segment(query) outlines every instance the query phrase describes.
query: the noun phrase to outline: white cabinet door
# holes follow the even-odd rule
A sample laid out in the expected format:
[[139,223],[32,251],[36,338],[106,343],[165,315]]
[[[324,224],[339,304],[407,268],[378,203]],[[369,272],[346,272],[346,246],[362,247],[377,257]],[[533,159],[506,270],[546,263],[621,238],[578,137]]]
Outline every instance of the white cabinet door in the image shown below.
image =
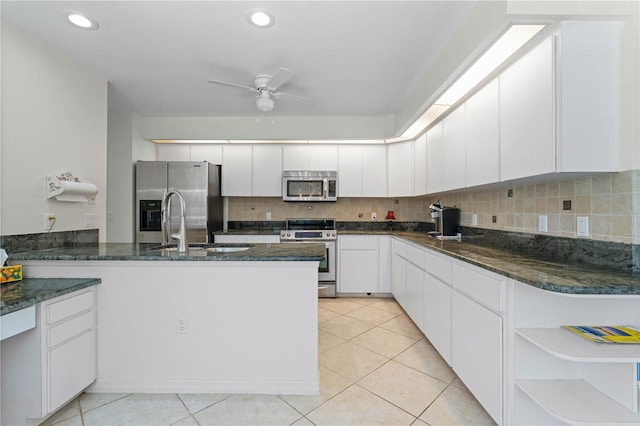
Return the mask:
[[499,170],[500,151],[499,146],[499,80],[496,78],[466,101],[466,185],[469,187],[498,182],[500,181]]
[[47,361],[49,366],[48,375],[49,391],[48,412],[54,411],[91,384],[96,379],[96,337],[94,329],[48,352],[48,357]]
[[529,52],[500,75],[500,176],[502,181],[539,175],[555,171],[555,141],[554,122],[555,100],[554,93],[553,40],[549,38]]
[[191,144],[191,150],[190,161],[207,161],[213,164],[220,165],[222,164],[222,145],[204,144]]
[[331,145],[313,145],[309,147],[309,166],[310,170],[330,171],[334,171],[338,169],[338,147]]
[[502,424],[502,318],[463,295],[454,290],[452,297],[452,368],[486,410],[498,424]]
[[387,197],[388,192],[387,188],[387,147],[384,145],[362,145],[362,197]]
[[414,194],[418,196],[427,194],[427,137],[425,133],[414,142]]
[[392,237],[386,236],[378,236],[378,249],[379,255],[378,259],[379,289],[378,289],[380,293],[392,293]]
[[404,197],[413,195],[413,142],[401,142],[388,145],[388,196],[393,197]]
[[362,146],[352,145],[346,145],[338,147],[338,174],[339,178],[338,189],[338,197],[358,197],[362,196],[362,177],[363,173],[362,150]]
[[283,170],[309,170],[309,149],[308,145],[287,145],[283,147]]
[[315,170],[330,171],[338,169],[338,150],[337,146],[329,145],[318,145],[314,146],[306,145],[290,145],[283,147],[283,170]]
[[560,133],[559,171],[568,172],[604,172],[620,170],[620,117],[622,113],[620,109],[621,66],[620,35],[622,23],[618,21],[609,22],[601,21],[583,22],[562,22],[560,44],[560,106],[561,110]]
[[443,165],[444,171],[443,190],[449,190],[460,189],[466,187],[466,174],[465,170],[466,166],[465,137],[465,118],[466,112],[464,104],[455,110],[443,120]]
[[430,194],[443,191],[444,185],[444,157],[443,134],[443,124],[441,120],[427,132],[427,193]]
[[282,196],[282,148],[279,146],[257,145],[253,147],[252,162],[253,166],[252,171],[252,196],[277,197]]
[[156,161],[191,161],[191,146],[188,144],[156,144]]
[[423,321],[424,298],[423,271],[413,264],[407,261],[406,270],[406,306],[405,310],[414,323],[424,332],[423,327],[424,319]]
[[447,285],[428,273],[424,273],[424,295],[423,324],[422,328],[425,335],[447,363],[451,366],[451,295],[452,289]]
[[407,262],[406,260],[407,244],[397,239],[392,239],[393,262],[392,266],[393,270],[392,291],[393,296],[403,308],[406,312],[406,278]]
[[222,185],[222,196],[251,196],[252,192],[252,147],[247,145],[236,145],[232,146],[223,146]]
[[355,236],[345,235],[339,237],[338,243],[339,249],[339,256],[338,267],[339,271],[338,284],[340,293],[378,293],[378,237],[369,235],[365,236]]

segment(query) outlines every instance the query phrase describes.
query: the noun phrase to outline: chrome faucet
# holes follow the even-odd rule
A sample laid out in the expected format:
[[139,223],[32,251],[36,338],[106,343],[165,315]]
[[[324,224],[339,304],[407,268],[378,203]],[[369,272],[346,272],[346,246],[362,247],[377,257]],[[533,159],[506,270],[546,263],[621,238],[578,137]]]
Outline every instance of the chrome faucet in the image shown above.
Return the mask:
[[[163,245],[168,245],[171,238],[178,240],[178,244],[177,251],[181,253],[186,253],[188,249],[185,206],[184,196],[177,190],[171,189],[164,194],[161,205],[161,226]],[[174,194],[179,198],[180,216],[180,224],[178,233],[174,234],[170,234],[171,230],[171,214],[170,216],[171,199]]]

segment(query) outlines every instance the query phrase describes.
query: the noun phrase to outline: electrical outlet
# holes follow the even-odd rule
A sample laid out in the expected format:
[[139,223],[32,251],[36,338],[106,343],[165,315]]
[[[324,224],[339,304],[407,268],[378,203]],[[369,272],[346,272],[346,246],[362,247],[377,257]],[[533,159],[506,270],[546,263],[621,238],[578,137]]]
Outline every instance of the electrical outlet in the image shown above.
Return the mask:
[[184,316],[180,316],[176,318],[176,333],[179,334],[186,334],[188,333],[188,329],[187,318]]
[[577,219],[577,237],[589,237],[589,220],[588,216],[578,216]]
[[85,227],[94,227],[95,225],[95,219],[96,215],[91,213],[85,213],[84,217],[85,221]]
[[477,214],[473,213],[475,214],[472,214],[472,224],[473,226],[477,226],[478,224],[478,218]]
[[492,223],[497,223],[497,217],[496,215],[492,215]]
[[266,220],[270,220],[272,219],[271,212],[266,212]]
[[538,220],[538,231],[541,232],[547,232],[548,228],[547,227],[547,216],[545,215],[539,215]]
[[371,219],[372,221],[376,221],[377,219],[377,214],[376,212],[372,212],[371,215]]
[[54,229],[56,218],[55,214],[51,213],[44,213],[44,218],[43,227],[45,231],[48,231]]

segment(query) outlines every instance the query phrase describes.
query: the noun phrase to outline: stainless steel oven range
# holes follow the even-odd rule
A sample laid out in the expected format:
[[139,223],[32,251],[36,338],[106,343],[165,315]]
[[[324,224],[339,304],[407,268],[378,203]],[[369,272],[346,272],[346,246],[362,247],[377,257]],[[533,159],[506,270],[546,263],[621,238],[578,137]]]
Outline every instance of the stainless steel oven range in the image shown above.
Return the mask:
[[319,286],[319,297],[324,297],[331,298],[336,297],[336,246],[337,232],[335,226],[335,219],[287,219],[285,229],[281,230],[280,237],[281,243],[324,243],[326,252],[325,256],[325,260],[320,262],[318,278]]

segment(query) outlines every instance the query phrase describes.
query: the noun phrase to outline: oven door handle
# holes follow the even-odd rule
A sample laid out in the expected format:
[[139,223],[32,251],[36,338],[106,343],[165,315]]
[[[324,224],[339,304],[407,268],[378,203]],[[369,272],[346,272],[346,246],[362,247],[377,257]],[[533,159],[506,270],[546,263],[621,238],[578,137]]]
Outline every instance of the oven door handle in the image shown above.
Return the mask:
[[323,181],[323,198],[326,199],[328,198],[329,194],[329,182],[327,178],[326,177]]

